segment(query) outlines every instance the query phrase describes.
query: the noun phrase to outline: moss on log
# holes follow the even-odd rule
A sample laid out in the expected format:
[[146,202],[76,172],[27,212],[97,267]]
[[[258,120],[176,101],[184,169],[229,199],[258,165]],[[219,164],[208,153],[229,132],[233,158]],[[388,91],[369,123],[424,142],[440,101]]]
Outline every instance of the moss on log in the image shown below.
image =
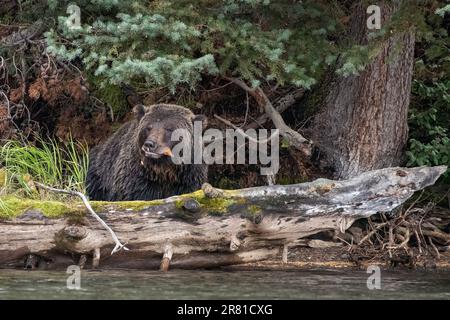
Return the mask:
[[[157,206],[173,203],[176,209],[184,211],[183,207],[186,200],[191,199],[196,200],[199,204],[202,211],[209,214],[214,215],[226,213],[231,205],[239,203],[244,204],[245,200],[228,198],[234,194],[234,191],[225,191],[224,197],[218,198],[208,198],[201,189],[195,192],[174,197],[163,200],[141,201],[119,201],[115,202],[97,201],[92,201],[91,204],[94,210],[100,212],[133,211],[137,212]],[[0,201],[3,207],[0,213],[0,219],[10,219],[18,217],[22,214],[32,211],[38,211],[48,218],[60,218],[72,215],[83,215],[87,214],[87,210],[81,201],[73,199],[67,202],[59,200],[50,200],[32,199],[11,195],[0,196]]]
[[0,267],[21,267],[25,255],[33,254],[41,258],[41,267],[51,269],[62,268],[82,260],[84,265],[88,256],[93,266],[121,268],[159,268],[166,248],[170,247],[173,254],[169,268],[200,268],[239,264],[278,257],[285,248],[301,245],[307,236],[328,230],[344,231],[357,219],[370,216],[379,212],[390,212],[403,203],[417,191],[433,184],[447,168],[443,166],[438,167],[402,168],[389,168],[367,172],[351,180],[335,181],[320,179],[312,182],[293,185],[271,186],[234,190],[215,189],[208,185],[194,193],[153,201],[115,202],[92,202],[92,206],[130,250],[110,255],[114,243],[110,235],[92,216],[88,215],[80,202],[43,201],[6,196],[1,198],[10,209],[1,213],[0,226]]

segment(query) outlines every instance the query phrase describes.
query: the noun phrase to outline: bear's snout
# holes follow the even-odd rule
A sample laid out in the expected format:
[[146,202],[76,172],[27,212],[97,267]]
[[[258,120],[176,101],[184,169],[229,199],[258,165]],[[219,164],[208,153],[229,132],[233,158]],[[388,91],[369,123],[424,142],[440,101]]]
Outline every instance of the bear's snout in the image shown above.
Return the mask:
[[143,145],[141,149],[143,152],[146,158],[157,159],[158,159],[164,156],[170,157],[174,156],[170,148],[166,146],[158,146],[158,145],[155,141],[151,140],[147,140]]
[[151,140],[147,140],[147,142],[146,140],[143,146],[144,149],[150,151],[154,151],[156,149],[157,145],[155,141]]

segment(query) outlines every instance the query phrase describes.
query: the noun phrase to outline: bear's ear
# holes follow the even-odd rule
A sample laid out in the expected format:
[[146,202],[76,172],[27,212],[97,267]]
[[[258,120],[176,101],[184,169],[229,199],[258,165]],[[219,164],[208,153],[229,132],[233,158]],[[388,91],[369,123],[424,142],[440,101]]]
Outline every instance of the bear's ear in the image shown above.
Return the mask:
[[139,120],[145,115],[146,109],[145,111],[145,106],[141,104],[138,104],[133,107],[133,111],[134,117],[138,120]]
[[194,115],[192,119],[193,124],[195,122],[202,122],[202,128],[204,131],[208,123],[207,119],[208,118],[204,115],[198,114],[200,115]]

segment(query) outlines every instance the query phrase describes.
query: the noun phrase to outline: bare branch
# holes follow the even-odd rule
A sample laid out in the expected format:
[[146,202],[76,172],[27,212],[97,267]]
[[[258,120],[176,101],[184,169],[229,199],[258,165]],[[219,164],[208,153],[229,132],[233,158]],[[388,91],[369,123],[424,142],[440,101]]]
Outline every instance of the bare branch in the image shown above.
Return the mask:
[[311,156],[311,145],[310,141],[306,139],[299,133],[288,126],[284,121],[282,117],[279,112],[275,109],[270,101],[261,88],[258,87],[254,88],[249,87],[245,82],[239,79],[226,77],[224,78],[232,82],[240,87],[251,95],[257,102],[260,106],[264,108],[266,114],[272,121],[275,127],[280,130],[280,134],[293,146],[299,150],[304,154],[309,157]]
[[111,255],[123,249],[125,250],[129,250],[125,245],[121,243],[116,235],[112,229],[98,216],[92,208],[86,196],[80,192],[68,190],[59,189],[47,186],[37,182],[35,182],[36,185],[47,190],[54,192],[72,195],[80,197],[86,207],[91,214],[111,235],[116,245],[112,251]]
[[[294,90],[294,91],[287,94],[277,101],[274,105],[275,108],[280,114],[288,109],[293,105],[294,105],[297,100],[304,96],[305,90],[301,88],[300,89]],[[256,119],[254,119],[254,122],[246,126],[246,129],[252,128],[256,128],[263,125],[269,120],[269,116],[267,114],[263,114]]]
[[250,141],[260,144],[261,143],[266,143],[271,141],[272,139],[276,134],[276,133],[273,134],[266,139],[259,140],[252,137],[246,134],[243,130],[232,123],[228,120],[219,116],[220,115],[214,114],[214,117],[227,125],[232,127],[233,128],[241,135],[246,138]]

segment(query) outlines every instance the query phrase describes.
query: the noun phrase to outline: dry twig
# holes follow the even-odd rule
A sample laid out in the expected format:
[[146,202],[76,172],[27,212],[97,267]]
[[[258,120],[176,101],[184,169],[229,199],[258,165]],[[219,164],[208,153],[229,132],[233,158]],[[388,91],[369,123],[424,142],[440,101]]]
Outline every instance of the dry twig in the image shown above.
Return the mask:
[[125,245],[121,243],[116,235],[112,229],[98,216],[92,208],[86,196],[80,192],[68,190],[59,189],[47,186],[37,182],[35,182],[36,185],[49,191],[66,194],[72,195],[80,197],[86,207],[93,217],[110,233],[116,245],[112,251],[111,255],[123,249],[127,251],[129,250]]

